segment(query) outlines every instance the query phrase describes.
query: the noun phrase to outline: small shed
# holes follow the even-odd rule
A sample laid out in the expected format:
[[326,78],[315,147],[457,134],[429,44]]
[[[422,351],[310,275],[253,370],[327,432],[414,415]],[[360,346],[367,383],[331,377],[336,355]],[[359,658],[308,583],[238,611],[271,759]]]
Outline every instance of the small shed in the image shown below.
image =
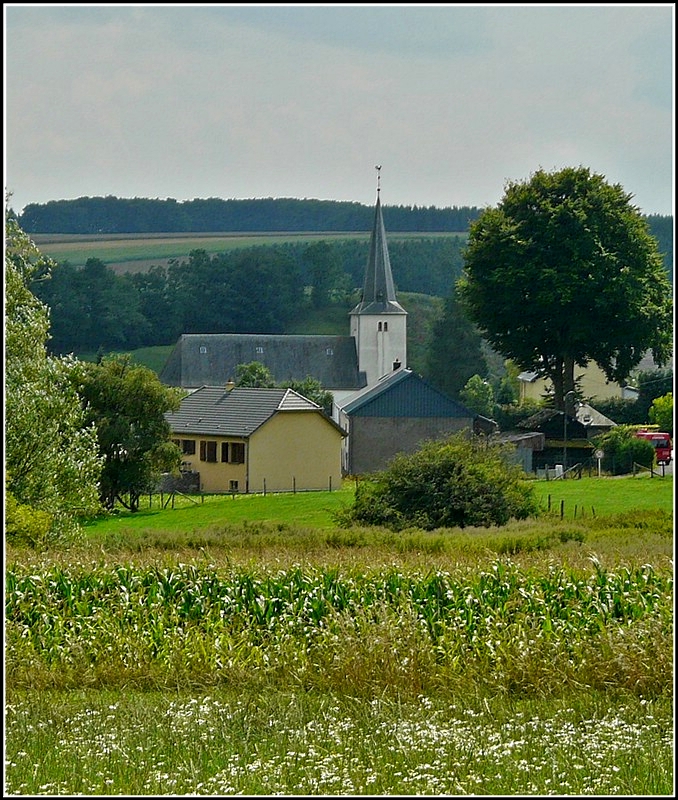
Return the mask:
[[542,433],[544,437],[544,449],[534,453],[534,468],[563,463],[566,458],[565,469],[592,456],[595,448],[592,440],[598,435],[616,426],[615,422],[606,417],[587,403],[578,403],[574,416],[554,409],[543,409],[517,425],[520,429]]

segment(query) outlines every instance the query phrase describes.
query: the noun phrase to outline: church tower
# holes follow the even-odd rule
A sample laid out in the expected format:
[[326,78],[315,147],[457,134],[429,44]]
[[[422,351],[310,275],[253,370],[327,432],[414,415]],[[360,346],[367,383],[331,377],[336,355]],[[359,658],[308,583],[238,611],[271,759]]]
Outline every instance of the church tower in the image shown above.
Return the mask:
[[350,313],[350,333],[356,341],[359,370],[365,374],[368,387],[399,366],[407,366],[406,339],[406,325],[407,313],[397,301],[390,263],[380,201],[380,167],[376,167],[378,174],[377,197],[373,227],[361,301]]

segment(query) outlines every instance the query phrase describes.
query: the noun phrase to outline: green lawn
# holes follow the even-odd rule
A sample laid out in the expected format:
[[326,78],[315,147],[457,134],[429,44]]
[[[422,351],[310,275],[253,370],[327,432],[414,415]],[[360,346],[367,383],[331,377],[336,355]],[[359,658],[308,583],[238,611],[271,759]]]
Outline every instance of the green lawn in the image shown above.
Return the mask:
[[[113,516],[94,521],[87,529],[100,534],[124,530],[192,531],[227,524],[240,524],[246,521],[324,529],[335,528],[334,514],[340,507],[351,503],[355,484],[348,479],[340,490],[329,492],[313,492],[264,495],[260,494],[227,496],[212,495],[194,498],[176,497],[175,508],[161,508],[161,496],[154,496],[149,507],[149,499],[145,498],[140,511],[136,513],[121,511]],[[543,507],[547,508],[550,502],[552,512],[559,514],[562,502],[565,518],[579,517],[621,514],[637,509],[654,509],[671,512],[673,508],[673,477],[638,476],[617,478],[583,478],[579,480],[553,481],[535,480],[533,485]],[[164,495],[163,503],[170,499]]]

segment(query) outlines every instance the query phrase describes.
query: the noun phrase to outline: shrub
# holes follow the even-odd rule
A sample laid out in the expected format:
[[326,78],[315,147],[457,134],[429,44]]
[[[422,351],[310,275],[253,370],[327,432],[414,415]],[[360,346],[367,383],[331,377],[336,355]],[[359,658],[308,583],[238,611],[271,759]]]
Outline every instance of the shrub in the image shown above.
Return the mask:
[[653,465],[655,453],[653,446],[647,441],[635,436],[635,429],[630,426],[620,425],[598,436],[593,440],[595,445],[605,453],[601,465],[604,470],[614,475],[629,473],[633,471],[633,464],[636,463],[649,468]]
[[383,526],[396,530],[414,526],[427,530],[443,527],[455,527],[504,525],[512,519],[522,519],[539,514],[539,505],[520,467],[511,463],[507,457],[511,447],[488,442],[484,437],[470,437],[460,433],[441,441],[428,441],[415,454],[395,456],[387,469],[360,482],[357,486],[353,506],[337,515],[337,523],[349,525],[354,523]]

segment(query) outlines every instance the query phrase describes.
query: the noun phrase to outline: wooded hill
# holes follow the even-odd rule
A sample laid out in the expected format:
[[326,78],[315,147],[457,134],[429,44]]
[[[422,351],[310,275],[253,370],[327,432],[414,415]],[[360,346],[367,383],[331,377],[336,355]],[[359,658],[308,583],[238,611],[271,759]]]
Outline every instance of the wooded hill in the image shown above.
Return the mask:
[[[211,232],[239,233],[254,232],[369,232],[373,223],[374,207],[356,202],[290,198],[230,199],[209,198],[178,201],[174,199],[122,198],[108,196],[49,201],[43,204],[28,204],[18,218],[21,229],[30,234],[202,233]],[[456,233],[467,232],[471,222],[479,216],[483,209],[473,206],[452,207],[394,206],[383,205],[382,209],[387,232]],[[647,215],[647,221],[652,235],[657,239],[669,276],[673,278],[673,216]]]
[[[248,199],[243,200],[214,198],[179,201],[172,199],[121,198],[106,196],[52,201],[42,204],[28,204],[19,216],[20,227],[29,234],[46,233],[90,234],[200,232],[360,232],[371,230],[375,208],[355,202],[308,199],[278,198]],[[383,206],[382,210],[388,230],[403,232],[466,232],[469,225],[482,211],[476,207],[453,207]]]

